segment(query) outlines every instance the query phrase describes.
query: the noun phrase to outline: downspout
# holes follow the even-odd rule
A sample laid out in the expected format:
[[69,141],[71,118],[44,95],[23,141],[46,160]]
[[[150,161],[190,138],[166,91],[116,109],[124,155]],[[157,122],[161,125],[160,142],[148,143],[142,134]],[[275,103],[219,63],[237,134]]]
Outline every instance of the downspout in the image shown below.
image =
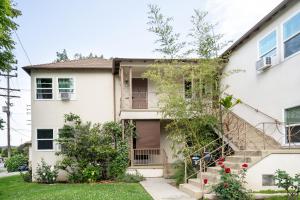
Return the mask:
[[115,61],[113,58],[112,67],[113,83],[113,114],[114,122],[116,122],[116,94],[115,79],[115,71],[114,73],[115,67]]

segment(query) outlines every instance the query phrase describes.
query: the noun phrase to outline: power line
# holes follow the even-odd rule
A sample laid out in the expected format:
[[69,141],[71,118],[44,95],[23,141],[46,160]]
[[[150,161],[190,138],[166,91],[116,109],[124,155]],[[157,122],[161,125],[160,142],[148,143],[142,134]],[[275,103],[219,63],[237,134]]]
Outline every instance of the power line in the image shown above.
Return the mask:
[[18,32],[14,31],[19,42],[22,48],[25,55],[26,55],[27,59],[30,64],[31,66],[32,64],[28,54],[23,45],[20,38],[17,33]]

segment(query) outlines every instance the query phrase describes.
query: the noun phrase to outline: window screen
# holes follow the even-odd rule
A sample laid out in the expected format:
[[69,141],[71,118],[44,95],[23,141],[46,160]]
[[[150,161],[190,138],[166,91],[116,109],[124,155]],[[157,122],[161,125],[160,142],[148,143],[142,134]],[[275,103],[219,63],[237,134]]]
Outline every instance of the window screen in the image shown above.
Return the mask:
[[286,22],[283,25],[283,30],[284,48],[284,56],[285,58],[290,56],[294,54],[295,53],[300,51],[300,13],[298,13]]
[[53,130],[51,129],[38,129],[37,132],[37,149],[40,150],[52,150],[53,148]]

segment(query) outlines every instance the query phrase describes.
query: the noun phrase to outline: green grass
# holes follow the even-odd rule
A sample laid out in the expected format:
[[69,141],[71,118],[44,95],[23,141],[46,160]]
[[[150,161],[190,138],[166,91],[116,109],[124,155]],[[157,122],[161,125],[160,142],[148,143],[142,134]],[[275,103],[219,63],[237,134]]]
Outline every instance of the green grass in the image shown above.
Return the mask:
[[32,183],[25,183],[20,176],[13,176],[11,177],[0,178],[0,199],[7,200],[91,200],[89,199],[98,200],[152,200],[149,194],[144,190],[140,184],[136,183],[118,183],[96,184],[55,184],[51,185]]

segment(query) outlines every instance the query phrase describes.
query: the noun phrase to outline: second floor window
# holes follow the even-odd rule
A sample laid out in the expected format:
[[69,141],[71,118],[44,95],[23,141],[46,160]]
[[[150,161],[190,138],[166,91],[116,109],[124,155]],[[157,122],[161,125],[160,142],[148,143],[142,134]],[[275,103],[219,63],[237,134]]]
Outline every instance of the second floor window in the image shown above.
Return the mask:
[[51,99],[53,98],[52,83],[52,78],[37,78],[36,81],[36,98],[39,99]]
[[268,57],[266,56],[271,57],[276,55],[277,36],[276,31],[274,31],[272,32],[266,36],[261,40],[259,42],[259,58]]
[[283,32],[284,50],[284,58],[288,57],[300,51],[300,12],[294,16],[286,22],[283,25]]
[[58,78],[58,85],[59,93],[73,93],[74,91],[74,83],[73,78]]

